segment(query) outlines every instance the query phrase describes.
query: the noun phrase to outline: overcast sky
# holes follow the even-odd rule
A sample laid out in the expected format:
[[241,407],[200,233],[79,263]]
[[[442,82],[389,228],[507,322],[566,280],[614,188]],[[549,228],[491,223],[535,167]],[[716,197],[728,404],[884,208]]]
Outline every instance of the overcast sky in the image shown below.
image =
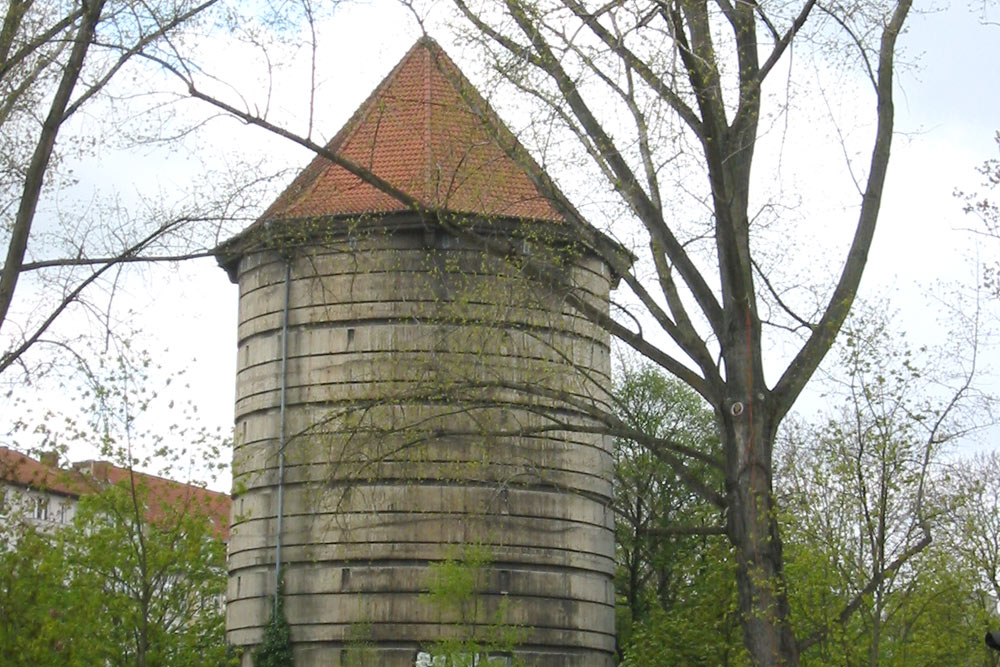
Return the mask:
[[[907,64],[898,77],[896,136],[882,215],[863,288],[867,294],[894,293],[907,330],[931,330],[936,311],[926,304],[927,287],[939,281],[975,282],[975,260],[994,261],[998,250],[991,241],[978,247],[954,190],[976,191],[981,180],[974,170],[984,159],[998,155],[992,139],[1000,124],[1000,25],[983,25],[983,19],[998,19],[962,5],[911,17],[901,57]],[[231,428],[235,379],[237,290],[212,260],[200,260],[173,267],[158,267],[127,288],[120,308],[135,307],[137,327],[143,331],[142,342],[167,368],[185,369],[185,379],[202,418],[225,429]],[[319,76],[321,95],[315,118],[319,135],[330,138],[420,34],[416,26],[394,2],[382,1],[347,5],[326,27]],[[191,161],[173,162],[170,154],[118,154],[110,151],[103,154],[99,171],[136,181],[153,178],[169,184],[174,169],[190,169]],[[261,151],[275,164],[300,168],[310,160],[308,153],[231,122],[218,128],[221,144],[238,136],[243,154]],[[445,35],[435,35],[461,65],[462,59]],[[71,458],[91,457],[94,452],[75,446]],[[295,108],[294,96],[279,102]],[[95,173],[97,165],[88,164],[84,172]]]

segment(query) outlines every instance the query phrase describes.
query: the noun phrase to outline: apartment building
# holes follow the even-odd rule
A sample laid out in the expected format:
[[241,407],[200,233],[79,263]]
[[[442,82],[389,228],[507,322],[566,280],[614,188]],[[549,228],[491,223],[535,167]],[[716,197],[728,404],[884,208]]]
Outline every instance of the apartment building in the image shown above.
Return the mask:
[[227,542],[231,500],[228,495],[198,486],[123,468],[106,461],[90,460],[75,462],[65,467],[59,466],[58,453],[46,453],[36,459],[6,447],[0,447],[0,520],[9,521],[13,518],[25,521],[41,529],[49,530],[73,520],[80,498],[116,484],[131,483],[144,490],[146,497],[146,520],[153,522],[163,518],[170,507],[189,506],[207,516],[216,535]]

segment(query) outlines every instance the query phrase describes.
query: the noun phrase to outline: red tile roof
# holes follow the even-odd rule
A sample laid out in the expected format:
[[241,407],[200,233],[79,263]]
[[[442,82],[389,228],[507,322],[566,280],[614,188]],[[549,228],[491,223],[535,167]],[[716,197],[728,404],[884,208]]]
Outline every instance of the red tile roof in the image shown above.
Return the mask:
[[[128,484],[130,472],[127,468],[117,467],[105,461],[85,461],[74,463],[69,470],[47,464],[5,447],[0,447],[0,480],[20,486],[76,498],[98,492],[110,484]],[[147,520],[155,522],[165,519],[178,509],[206,515],[212,523],[213,530],[220,539],[228,540],[231,498],[226,494],[209,490],[205,488],[135,471],[134,476],[136,486],[148,492]]]
[[[362,166],[419,202],[427,208],[480,215],[559,221],[564,219],[534,185],[523,168],[507,155],[496,137],[501,137],[508,146],[517,145],[511,133],[491,111],[463,74],[434,41],[425,37],[417,42],[325,148]],[[260,220],[410,211],[409,207],[318,155],[263,214]],[[474,109],[487,110],[484,118]]]
[[146,519],[154,523],[167,518],[179,510],[206,515],[212,523],[213,529],[217,536],[224,540],[228,540],[231,499],[229,495],[192,484],[182,483],[157,476],[121,468],[104,461],[85,461],[73,463],[73,470],[94,480],[98,486],[103,483],[119,485],[127,485],[132,473],[137,487],[144,489],[148,494],[147,500],[148,506]]
[[78,477],[65,470],[50,466],[6,447],[0,447],[0,480],[19,486],[27,487],[65,496],[79,497],[85,489]]

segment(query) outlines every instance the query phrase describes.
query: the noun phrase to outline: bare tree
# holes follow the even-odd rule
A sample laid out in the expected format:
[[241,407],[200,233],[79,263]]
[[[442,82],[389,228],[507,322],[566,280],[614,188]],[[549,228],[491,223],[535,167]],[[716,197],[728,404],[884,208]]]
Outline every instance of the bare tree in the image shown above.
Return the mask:
[[[776,429],[833,343],[854,299],[875,230],[892,139],[894,52],[911,3],[907,1],[851,8],[808,1],[798,6],[768,7],[750,3],[668,1],[587,3],[576,0],[488,3],[455,1],[458,10],[472,28],[472,38],[495,54],[500,73],[574,135],[641,228],[654,276],[647,282],[619,259],[616,267],[643,311],[638,321],[655,323],[656,332],[608,318],[601,321],[620,340],[690,385],[712,405],[723,447],[725,529],[738,554],[738,576],[744,640],[757,664],[797,664],[799,648],[789,626],[781,550],[772,486],[772,451]],[[852,244],[819,310],[813,313],[794,313],[765,273],[754,241],[752,171],[762,115],[769,112],[764,84],[789,56],[791,44],[828,40],[842,34],[875,97],[875,130],[866,177],[858,184],[858,212]],[[672,222],[677,212],[666,209],[663,168],[675,151],[663,129],[680,134],[707,181],[705,206],[708,222],[695,233]],[[806,335],[775,382],[765,382],[766,306],[771,305]],[[537,184],[558,202],[568,219],[584,223],[542,174],[535,173]],[[699,255],[694,243],[706,236],[713,252]]]
[[[813,627],[799,645],[805,649],[843,631],[844,650],[866,652],[869,664],[879,664],[896,644],[911,639],[915,623],[909,620],[914,595],[929,590],[934,584],[926,580],[932,540],[949,521],[948,503],[943,501],[945,457],[952,442],[978,429],[988,405],[974,385],[978,374],[977,358],[980,335],[977,315],[954,318],[971,338],[958,349],[910,348],[890,323],[893,312],[884,304],[858,308],[844,328],[844,335],[837,349],[838,370],[831,379],[829,396],[841,409],[828,415],[828,422],[785,436],[781,454],[781,488],[788,519],[799,545],[811,543],[829,552],[831,567],[820,587],[841,599],[803,613]],[[861,633],[847,629],[855,612],[860,616]]]
[[[964,202],[964,212],[978,219],[978,223],[972,228],[975,233],[983,234],[995,240],[1000,236],[1000,206],[995,199],[995,191],[1000,185],[1000,159],[996,158],[986,159],[979,167],[978,171],[983,178],[982,187],[984,192],[969,193],[960,191],[956,193]],[[985,284],[995,296],[1000,294],[1000,271],[994,263],[985,268]],[[1000,146],[1000,131],[993,138],[999,148]]]
[[[567,292],[566,303],[656,364],[685,382],[712,406],[722,447],[722,460],[644,435],[682,480],[726,513],[725,531],[738,555],[738,584],[744,641],[756,664],[797,664],[800,646],[791,629],[773,484],[772,454],[776,431],[835,340],[857,292],[877,223],[893,133],[893,81],[896,44],[910,9],[910,0],[856,5],[805,3],[775,7],[750,3],[629,0],[602,3],[562,0],[483,2],[455,1],[456,13],[467,23],[467,37],[489,56],[497,74],[529,101],[547,124],[536,135],[565,132],[572,136],[632,226],[620,234],[638,236],[643,255],[637,263],[595,235],[591,227],[512,137],[495,137],[526,170],[580,237],[599,250],[626,286],[631,307],[614,318]],[[847,66],[871,88],[873,135],[866,164],[852,174],[857,192],[852,240],[830,283],[819,288],[816,308],[800,308],[767,265],[768,249],[761,249],[759,214],[782,203],[759,202],[753,170],[764,118],[789,112],[785,99],[771,92],[777,72],[792,79],[798,72],[788,64],[794,44],[824,65]],[[240,119],[299,143],[421,213],[427,207],[393,184],[312,139],[285,128],[264,109],[214,96],[210,85],[195,71],[163,61],[184,82],[190,95]],[[765,356],[777,340],[789,345],[788,331],[798,334],[793,352],[771,382],[765,376]],[[722,488],[709,488],[686,470],[692,460],[712,463],[723,476]],[[674,210],[671,191],[686,188],[703,209],[697,224],[683,223],[693,213]],[[673,165],[694,167],[703,180],[669,176]],[[526,274],[558,281],[528,259],[524,263]],[[611,433],[621,425],[605,413],[597,418]],[[477,98],[469,97],[484,117],[494,113]]]
[[[170,143],[179,146],[184,137],[206,120],[196,112],[170,126],[170,117],[177,115],[162,94],[159,59],[178,64],[195,56],[197,37],[210,35],[225,18],[225,5],[218,0],[166,0],[140,3],[98,0],[52,3],[16,0],[7,4],[0,30],[0,215],[0,244],[5,248],[0,283],[0,374],[18,364],[26,374],[52,366],[59,350],[67,351],[74,334],[59,333],[54,323],[75,309],[102,311],[100,293],[112,294],[124,266],[136,262],[205,256],[217,240],[220,220],[238,215],[236,204],[254,173],[219,194],[190,196],[191,204],[146,199],[137,205],[98,198],[66,206],[80,165],[100,181],[102,170],[92,167],[103,144],[125,147]],[[48,343],[45,355],[25,356],[37,343]],[[114,334],[115,325],[105,321],[106,334]],[[132,182],[115,187],[120,192],[132,189]]]

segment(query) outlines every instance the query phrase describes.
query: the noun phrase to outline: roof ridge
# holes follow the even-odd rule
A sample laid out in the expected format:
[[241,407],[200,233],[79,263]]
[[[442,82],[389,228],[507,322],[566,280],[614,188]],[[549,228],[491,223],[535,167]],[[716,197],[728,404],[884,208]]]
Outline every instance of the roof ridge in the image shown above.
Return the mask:
[[[49,477],[56,478],[60,484],[56,487],[50,487],[50,490],[72,495],[82,495],[81,489],[69,489],[71,484],[83,483],[85,486],[93,488],[93,482],[117,484],[117,480],[95,478],[85,469],[88,464],[106,464],[108,469],[124,475],[130,472],[136,476],[152,482],[159,482],[178,489],[184,489],[214,496],[229,497],[227,493],[211,489],[196,481],[182,481],[117,465],[102,459],[88,459],[70,462],[70,466],[65,468],[58,465],[52,465],[18,450],[0,445],[0,480],[27,485],[47,483]],[[22,466],[29,466],[31,475],[29,479],[24,475],[16,476],[9,474],[18,471]]]

